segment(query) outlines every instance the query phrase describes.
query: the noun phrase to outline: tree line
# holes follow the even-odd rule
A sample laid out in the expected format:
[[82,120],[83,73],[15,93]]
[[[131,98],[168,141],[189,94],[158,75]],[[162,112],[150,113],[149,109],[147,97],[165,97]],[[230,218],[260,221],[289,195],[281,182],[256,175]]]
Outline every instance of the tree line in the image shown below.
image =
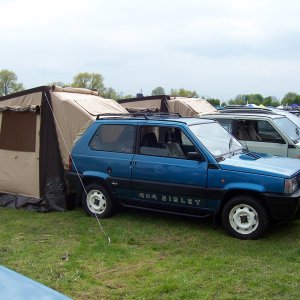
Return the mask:
[[[92,73],[84,72],[75,75],[71,83],[66,83],[59,81],[49,83],[50,86],[55,85],[63,87],[69,86],[81,88],[85,88],[98,91],[99,95],[105,98],[117,100],[127,98],[131,98],[136,97],[130,94],[126,95],[117,91],[111,87],[106,87],[104,84],[104,77],[98,73]],[[237,95],[234,99],[230,99],[227,101],[228,105],[242,105],[250,103],[252,104],[277,107],[275,106],[283,105],[300,104],[300,95],[293,92],[289,92],[280,100],[273,96],[264,97],[260,94],[245,94]],[[16,92],[21,91],[25,89],[24,85],[18,81],[17,75],[12,71],[4,69],[0,71],[0,96],[7,95]],[[227,105],[225,102],[219,99],[200,95],[195,91],[182,88],[178,89],[171,89],[168,94],[163,87],[160,86],[153,89],[151,93],[152,96],[163,95],[167,94],[171,96],[184,97],[200,97],[205,99],[213,105],[216,106],[222,105],[223,106]]]

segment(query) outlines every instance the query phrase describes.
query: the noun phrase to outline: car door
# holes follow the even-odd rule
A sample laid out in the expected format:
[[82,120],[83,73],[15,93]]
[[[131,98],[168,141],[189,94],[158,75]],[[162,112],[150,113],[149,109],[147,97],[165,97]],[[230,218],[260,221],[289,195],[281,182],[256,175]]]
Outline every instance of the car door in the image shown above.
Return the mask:
[[[207,173],[207,162],[202,155],[201,161],[187,159],[187,151],[193,152],[198,151],[193,144],[187,137],[179,127],[155,126],[140,126],[139,131],[139,146],[132,162],[132,187],[133,195],[131,203],[138,206],[142,206],[165,209],[183,212],[192,211],[206,207],[205,193]],[[151,142],[147,142],[143,139],[148,135],[152,135]],[[168,140],[171,135],[177,136],[172,140]],[[156,141],[153,141],[153,133],[156,137]],[[173,144],[177,144],[175,148]],[[168,146],[172,143],[171,147]]]
[[104,179],[110,184],[110,189],[120,200],[131,197],[131,185],[130,185],[132,161],[137,128],[136,124],[128,124],[116,123],[114,124],[102,124],[98,127],[89,144],[89,152],[86,159],[88,160],[89,170],[89,176],[96,176]]
[[240,141],[244,143],[249,150],[254,152],[272,154],[272,155],[287,156],[288,150],[288,143],[268,120],[259,120],[241,119],[237,119],[237,136]]

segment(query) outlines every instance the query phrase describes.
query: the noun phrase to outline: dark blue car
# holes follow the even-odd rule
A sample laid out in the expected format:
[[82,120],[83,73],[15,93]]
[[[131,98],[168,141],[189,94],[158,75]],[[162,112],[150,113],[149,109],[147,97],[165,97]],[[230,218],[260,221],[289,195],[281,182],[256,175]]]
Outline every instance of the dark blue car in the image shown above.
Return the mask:
[[67,175],[70,189],[75,191],[81,199],[83,207],[90,216],[109,217],[119,205],[172,213],[202,217],[212,215],[215,220],[221,220],[224,227],[230,235],[243,239],[256,239],[263,236],[271,223],[292,220],[300,217],[300,192],[299,188],[300,168],[300,160],[259,154],[250,152],[214,120],[194,118],[181,118],[176,116],[137,114],[138,115],[100,117],[90,126],[73,147],[70,171]]

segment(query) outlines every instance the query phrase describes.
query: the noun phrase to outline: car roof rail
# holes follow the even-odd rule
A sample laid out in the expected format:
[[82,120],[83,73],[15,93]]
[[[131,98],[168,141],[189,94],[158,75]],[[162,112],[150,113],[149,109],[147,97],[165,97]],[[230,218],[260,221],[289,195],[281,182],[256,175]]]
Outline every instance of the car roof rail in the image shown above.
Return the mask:
[[121,114],[114,113],[110,113],[98,114],[96,118],[96,120],[111,118],[143,118],[147,120],[149,119],[153,119],[158,118],[156,119],[163,118],[179,118],[182,116],[178,113],[160,112],[161,113],[153,112],[138,112],[134,113],[119,113]]
[[278,113],[271,110],[267,108],[256,108],[238,107],[228,107],[230,108],[225,108],[221,110],[218,111],[221,113],[252,113],[269,114],[278,114]]

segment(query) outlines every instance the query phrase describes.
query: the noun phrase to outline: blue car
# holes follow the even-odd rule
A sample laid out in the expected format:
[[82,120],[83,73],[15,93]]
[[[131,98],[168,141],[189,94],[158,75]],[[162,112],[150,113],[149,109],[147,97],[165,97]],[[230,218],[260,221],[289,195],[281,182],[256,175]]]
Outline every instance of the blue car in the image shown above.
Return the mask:
[[78,140],[72,150],[70,170],[66,175],[70,191],[75,192],[87,214],[101,218],[110,217],[119,205],[150,210],[201,217],[213,216],[215,221],[220,220],[228,233],[234,237],[242,239],[257,239],[265,234],[270,224],[297,219],[300,215],[300,191],[299,187],[300,171],[299,160],[250,152],[218,123],[212,120],[195,118],[182,118],[176,115],[130,114],[121,116],[99,116]]
[[0,266],[0,299],[3,300],[71,300],[71,298],[65,296],[52,289],[49,288],[20,274],[13,271],[2,266]]

